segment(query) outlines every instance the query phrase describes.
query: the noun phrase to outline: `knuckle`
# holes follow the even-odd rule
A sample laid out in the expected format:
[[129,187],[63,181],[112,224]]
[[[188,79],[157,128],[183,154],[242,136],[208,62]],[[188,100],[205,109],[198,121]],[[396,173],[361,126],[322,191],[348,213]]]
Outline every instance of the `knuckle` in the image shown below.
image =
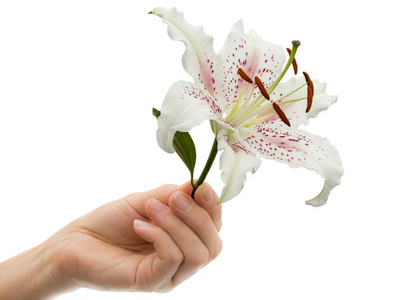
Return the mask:
[[200,251],[196,251],[189,259],[190,263],[193,265],[198,267],[207,264],[210,258],[210,254],[208,250],[206,248],[204,251],[204,249]]
[[214,245],[210,254],[210,260],[213,260],[220,255],[221,252],[223,247],[223,243],[219,236]]
[[137,198],[140,193],[131,193],[121,198],[120,200],[124,200],[122,201],[129,203],[134,199]]
[[174,265],[181,265],[184,260],[184,256],[181,251],[173,251],[168,259],[168,263],[169,262]]
[[217,232],[221,232],[220,231],[222,227],[222,220],[220,219],[215,221],[215,225]]

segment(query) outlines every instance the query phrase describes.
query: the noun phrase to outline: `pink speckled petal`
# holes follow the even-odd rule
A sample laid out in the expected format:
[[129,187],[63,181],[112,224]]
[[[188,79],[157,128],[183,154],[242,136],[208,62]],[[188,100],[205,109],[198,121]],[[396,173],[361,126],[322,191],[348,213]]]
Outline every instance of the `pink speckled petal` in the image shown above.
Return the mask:
[[220,168],[222,171],[222,180],[225,184],[225,186],[220,197],[219,203],[224,203],[238,195],[243,188],[246,177],[246,173],[250,172],[254,173],[259,167],[261,163],[261,159],[240,148],[240,147],[231,141],[227,142],[227,136],[225,132],[221,132],[219,135],[219,151],[223,151],[220,157]]
[[216,115],[220,109],[215,104],[212,96],[204,90],[192,83],[180,81],[172,85],[163,102],[161,110],[161,114],[158,120],[157,140],[160,147],[167,152],[173,153],[172,142],[174,136],[177,131],[187,132],[207,119],[216,119]]
[[162,18],[164,23],[168,24],[168,34],[170,38],[177,41],[181,41],[187,46],[182,58],[183,65],[186,72],[192,76],[196,84],[201,85],[202,89],[207,89],[210,94],[213,94],[214,90],[215,79],[213,75],[214,71],[214,62],[218,59],[213,49],[213,37],[205,33],[201,26],[192,26],[187,23],[184,18],[183,13],[179,12],[176,8],[169,9],[165,8],[155,8],[150,12]]
[[[246,95],[251,89],[251,85],[247,83],[237,75],[237,70],[241,68],[253,79],[257,76],[261,79],[266,88],[272,84],[281,72],[285,59],[285,53],[282,47],[263,41],[253,30],[248,34],[244,34],[243,22],[240,21],[235,24],[227,38],[224,45],[219,54],[219,60],[216,72],[216,81],[219,85],[216,87],[217,97],[224,101],[224,107],[227,111],[237,97],[242,88],[247,89]],[[258,88],[256,89],[257,96],[259,94]]]
[[[291,123],[291,128],[297,128],[300,124],[304,125],[308,124],[310,118],[315,118],[319,112],[326,110],[334,103],[337,101],[337,97],[325,94],[326,83],[321,83],[317,80],[314,80],[315,93],[311,110],[307,113],[305,112],[307,103],[306,99],[304,100],[280,105]],[[276,90],[278,99],[289,94],[300,87],[305,83],[305,78],[303,76],[296,78],[292,78],[284,83],[280,83]],[[282,100],[283,103],[288,101],[307,97],[307,89],[306,86]]]
[[325,181],[325,186],[318,196],[305,203],[315,206],[320,206],[326,203],[329,194],[332,189],[340,183],[341,178],[343,171],[341,160],[337,151],[330,143],[327,139],[314,135],[302,130],[295,130],[291,129],[283,132],[275,128],[260,128],[260,131],[250,130],[246,133],[242,129],[243,147],[264,158],[270,159],[285,163],[294,168],[301,167],[316,171]]

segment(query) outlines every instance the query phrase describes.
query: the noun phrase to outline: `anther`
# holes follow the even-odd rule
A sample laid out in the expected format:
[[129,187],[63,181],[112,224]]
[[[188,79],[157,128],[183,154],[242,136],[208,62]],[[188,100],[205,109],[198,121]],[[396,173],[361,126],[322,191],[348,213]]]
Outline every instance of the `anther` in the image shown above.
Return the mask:
[[266,90],[261,80],[256,76],[255,78],[255,82],[261,93],[267,100],[270,100],[270,96]]
[[280,118],[286,125],[290,127],[291,126],[290,122],[285,114],[281,109],[279,105],[277,103],[273,102],[273,108]]
[[310,111],[313,101],[313,90],[311,86],[312,85],[307,85],[307,95],[308,93],[307,100],[307,104],[306,111],[304,112],[308,113]]
[[251,78],[244,72],[242,68],[239,68],[237,72],[238,75],[244,80],[251,84],[253,84],[253,82]]
[[[294,71],[294,74],[297,75],[298,70],[298,66],[295,58],[294,56],[292,63]],[[290,57],[292,50],[290,48],[286,48],[287,51]]]
[[314,86],[312,81],[308,73],[304,72],[303,71],[303,76],[304,74],[305,78],[307,85],[311,86],[311,87],[314,92]]
[[308,73],[304,72],[303,71],[303,76],[304,74],[305,78],[307,85],[307,104],[306,113],[308,113],[312,105],[314,93],[314,86],[312,81]]

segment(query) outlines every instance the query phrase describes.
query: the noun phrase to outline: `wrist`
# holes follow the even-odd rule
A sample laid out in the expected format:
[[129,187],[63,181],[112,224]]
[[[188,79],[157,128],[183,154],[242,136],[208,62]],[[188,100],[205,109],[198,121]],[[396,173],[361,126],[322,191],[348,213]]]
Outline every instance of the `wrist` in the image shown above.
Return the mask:
[[59,294],[75,289],[71,281],[67,279],[65,272],[62,272],[59,256],[60,246],[56,243],[52,241],[46,241],[40,245],[27,251],[0,264],[0,299],[9,299],[11,300],[18,299],[22,300],[27,299],[35,300],[48,299]]

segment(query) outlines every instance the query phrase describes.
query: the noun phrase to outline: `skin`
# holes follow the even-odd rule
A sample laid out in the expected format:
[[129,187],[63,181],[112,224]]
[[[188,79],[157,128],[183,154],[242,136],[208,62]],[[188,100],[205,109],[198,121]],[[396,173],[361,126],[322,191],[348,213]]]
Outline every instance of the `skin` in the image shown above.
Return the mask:
[[221,227],[221,205],[217,205],[218,197],[207,183],[197,189],[194,200],[190,197],[191,185],[187,183],[181,186],[166,185],[144,193],[136,193],[106,204],[72,222],[40,245],[0,264],[0,299],[21,299],[49,299],[60,294],[73,291],[81,287],[105,290],[156,292],[168,292],[191,276],[218,256],[223,246],[218,234]]

